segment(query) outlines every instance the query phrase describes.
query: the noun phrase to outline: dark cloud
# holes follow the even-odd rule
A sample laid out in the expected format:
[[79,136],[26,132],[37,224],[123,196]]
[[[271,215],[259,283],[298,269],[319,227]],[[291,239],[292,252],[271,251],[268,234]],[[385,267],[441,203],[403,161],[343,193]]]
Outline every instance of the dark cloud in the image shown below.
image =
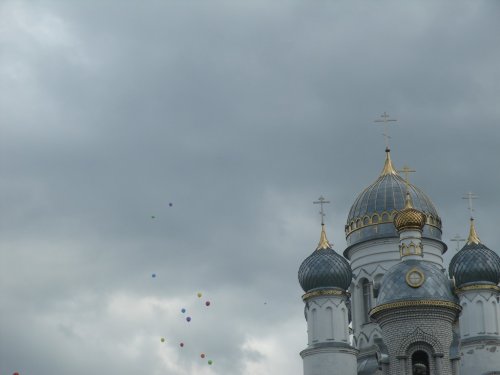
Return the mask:
[[[463,193],[474,190],[481,198],[476,202],[477,228],[483,242],[496,251],[500,246],[494,227],[499,200],[499,92],[498,3],[397,3],[268,3],[132,1],[82,2],[5,2],[0,5],[2,58],[0,65],[0,163],[1,169],[0,250],[0,371],[41,374],[102,372],[113,373],[228,374],[303,373],[298,352],[306,346],[306,330],[296,273],[301,261],[314,249],[319,236],[317,208],[310,203],[322,194],[332,201],[327,218],[329,236],[338,251],[344,250],[343,225],[355,196],[377,177],[384,161],[382,129],[371,122],[385,110],[400,121],[391,129],[393,158],[397,168],[407,163],[418,171],[411,179],[433,199],[444,221],[444,236],[453,254],[454,244],[448,241],[457,233],[467,236],[468,215]],[[196,293],[200,289],[214,302],[209,311],[198,310],[189,326],[181,319],[180,307],[199,308]],[[198,361],[199,350],[207,351],[216,363],[211,368]],[[180,339],[197,344],[180,351],[177,345]]]

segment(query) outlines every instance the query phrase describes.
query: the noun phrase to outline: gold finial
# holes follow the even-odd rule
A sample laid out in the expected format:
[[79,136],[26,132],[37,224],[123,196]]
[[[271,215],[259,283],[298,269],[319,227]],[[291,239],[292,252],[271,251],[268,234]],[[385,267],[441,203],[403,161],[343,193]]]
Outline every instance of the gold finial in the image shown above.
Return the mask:
[[417,230],[422,231],[424,226],[426,222],[426,217],[424,213],[414,208],[412,202],[411,196],[408,190],[406,194],[405,206],[402,210],[397,213],[394,218],[394,224],[398,232],[405,230]]
[[393,174],[391,175],[397,175],[397,172],[393,166],[392,161],[390,155],[390,149],[388,148],[386,148],[386,157],[384,167],[380,175],[382,175],[381,176]]
[[322,224],[322,228],[320,238],[320,240],[316,249],[316,250],[320,250],[331,249],[332,247],[327,238],[324,226],[324,224]]
[[479,244],[480,242],[480,240],[476,232],[473,218],[471,218],[470,221],[470,230],[468,239],[466,244],[468,245],[473,244]]

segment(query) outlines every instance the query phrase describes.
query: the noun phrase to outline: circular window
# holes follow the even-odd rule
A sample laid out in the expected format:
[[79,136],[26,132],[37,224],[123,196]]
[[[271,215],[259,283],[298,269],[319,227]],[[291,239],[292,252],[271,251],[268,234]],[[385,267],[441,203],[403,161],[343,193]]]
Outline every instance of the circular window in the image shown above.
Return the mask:
[[423,272],[416,268],[414,268],[407,272],[406,277],[406,281],[408,285],[414,288],[417,288],[421,286],[424,282],[425,278]]

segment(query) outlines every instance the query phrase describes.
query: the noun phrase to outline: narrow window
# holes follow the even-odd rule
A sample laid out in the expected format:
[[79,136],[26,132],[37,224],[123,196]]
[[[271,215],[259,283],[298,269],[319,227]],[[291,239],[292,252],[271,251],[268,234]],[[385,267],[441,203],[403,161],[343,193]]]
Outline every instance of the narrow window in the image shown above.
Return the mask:
[[371,291],[370,284],[367,279],[364,279],[362,283],[363,301],[363,310],[364,318],[363,316],[364,323],[369,323],[369,313],[371,306]]

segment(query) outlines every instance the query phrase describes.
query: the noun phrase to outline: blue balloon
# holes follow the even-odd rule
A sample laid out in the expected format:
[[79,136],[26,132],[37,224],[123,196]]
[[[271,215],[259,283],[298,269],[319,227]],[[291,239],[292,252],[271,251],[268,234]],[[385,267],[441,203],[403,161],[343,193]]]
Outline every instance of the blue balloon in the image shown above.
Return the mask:
[[185,307],[184,309],[183,307],[181,310],[182,313],[185,313],[186,311]]

